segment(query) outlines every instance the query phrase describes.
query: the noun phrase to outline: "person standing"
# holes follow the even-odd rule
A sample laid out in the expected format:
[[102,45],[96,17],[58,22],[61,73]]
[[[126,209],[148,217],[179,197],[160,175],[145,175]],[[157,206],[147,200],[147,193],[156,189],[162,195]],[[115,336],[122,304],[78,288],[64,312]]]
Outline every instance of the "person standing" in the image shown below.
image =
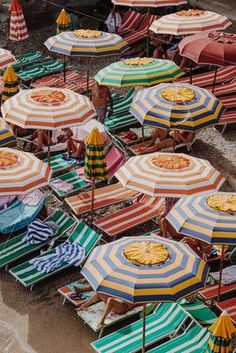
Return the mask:
[[99,122],[104,123],[107,112],[108,107],[109,105],[110,109],[108,116],[112,115],[113,111],[113,102],[112,97],[110,91],[108,87],[99,85],[96,81],[91,92],[91,97],[92,103],[93,103],[97,113],[98,119]]

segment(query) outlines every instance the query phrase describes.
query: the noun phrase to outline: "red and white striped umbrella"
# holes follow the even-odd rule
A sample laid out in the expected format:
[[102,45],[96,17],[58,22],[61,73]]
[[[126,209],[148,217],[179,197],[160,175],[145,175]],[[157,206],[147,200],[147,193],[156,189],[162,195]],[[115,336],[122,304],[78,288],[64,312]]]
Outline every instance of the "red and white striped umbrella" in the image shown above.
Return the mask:
[[51,170],[49,166],[41,161],[31,153],[28,153],[8,148],[0,148],[0,196],[25,194],[26,193],[32,191],[41,187],[47,185],[51,177]]
[[187,3],[187,0],[112,0],[112,3],[115,5],[120,5],[132,7],[156,7],[175,6],[181,5]]
[[205,31],[224,30],[231,25],[231,21],[226,17],[217,13],[209,11],[199,10],[189,10],[187,11],[181,11],[164,16],[157,20],[152,23],[150,27],[150,30],[158,34],[182,35],[186,35],[193,34]]
[[152,197],[172,197],[177,198],[192,195],[198,195],[207,194],[218,190],[224,181],[224,179],[221,175],[208,161],[183,154],[171,153],[154,153],[146,155],[140,156],[130,158],[119,170],[115,175],[122,185],[123,186],[129,189],[146,194]]
[[10,39],[16,41],[20,41],[28,38],[28,32],[25,21],[23,13],[22,7],[18,1],[19,0],[11,0],[10,9],[9,7],[10,13]]
[[0,48],[0,69],[2,69],[6,67],[11,64],[15,63],[16,61],[15,57],[13,55],[10,51]]
[[2,114],[5,120],[23,128],[53,130],[57,128],[64,128],[82,124],[97,116],[93,105],[87,97],[66,89],[44,87],[28,90],[24,90],[7,100],[2,106]]

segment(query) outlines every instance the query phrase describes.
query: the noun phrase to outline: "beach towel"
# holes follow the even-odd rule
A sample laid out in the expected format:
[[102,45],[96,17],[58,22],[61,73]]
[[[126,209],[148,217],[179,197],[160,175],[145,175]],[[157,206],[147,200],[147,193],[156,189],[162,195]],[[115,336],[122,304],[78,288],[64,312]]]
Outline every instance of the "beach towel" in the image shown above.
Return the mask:
[[3,209],[5,209],[12,204],[16,197],[17,196],[1,196],[0,199],[0,210]]
[[[224,285],[235,283],[236,281],[236,265],[232,265],[232,266],[227,267],[223,269],[222,274],[222,284],[226,284]],[[219,280],[219,272],[211,272],[211,276],[217,281]]]
[[22,202],[25,205],[31,206],[35,206],[39,204],[41,201],[43,197],[43,193],[39,190],[34,190],[34,191],[27,193],[28,194],[18,196],[18,200]]
[[30,224],[29,224],[27,233],[23,241],[27,243],[28,244],[39,244],[43,243],[48,240],[49,237],[52,237],[57,230],[57,224],[53,222],[49,221],[41,221],[40,219],[36,219]]
[[71,243],[70,241],[66,241],[61,244],[54,249],[56,251],[52,254],[38,257],[33,259],[29,261],[32,266],[42,273],[48,273],[52,272],[58,268],[58,267],[64,263],[66,263],[70,265],[79,266],[85,257],[85,251],[84,247],[77,243]]
[[68,182],[63,180],[59,178],[54,179],[51,183],[52,187],[53,187],[58,190],[64,193],[68,193],[72,191],[73,189],[73,185]]

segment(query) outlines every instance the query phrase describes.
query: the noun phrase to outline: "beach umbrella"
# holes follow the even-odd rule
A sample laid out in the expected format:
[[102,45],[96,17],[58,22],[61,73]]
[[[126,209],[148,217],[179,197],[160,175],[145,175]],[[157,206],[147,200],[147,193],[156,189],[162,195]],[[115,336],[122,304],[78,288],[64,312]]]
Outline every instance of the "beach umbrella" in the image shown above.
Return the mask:
[[123,53],[128,48],[128,44],[118,35],[113,33],[108,33],[100,31],[94,30],[85,30],[81,29],[81,30],[70,31],[61,33],[55,36],[48,38],[46,42],[44,43],[49,50],[61,54],[71,56],[76,56],[85,57],[87,61],[87,65],[86,69],[87,75],[87,92],[89,88],[89,66],[91,58],[97,57],[119,55]]
[[113,242],[98,246],[93,250],[81,272],[84,277],[89,281],[95,291],[133,303],[138,303],[143,304],[143,347],[142,352],[145,352],[145,321],[146,303],[155,302],[165,302],[176,301],[196,291],[205,286],[208,273],[208,265],[201,259],[185,244],[154,235],[149,236],[131,237],[125,237]]
[[16,62],[16,60],[12,53],[10,51],[0,48],[0,69],[2,69],[11,64]]
[[93,222],[94,201],[94,197],[95,181],[98,180],[106,180],[108,177],[107,171],[107,167],[104,152],[104,143],[101,135],[97,127],[92,130],[86,141],[85,161],[84,166],[84,174],[86,178],[92,180],[92,197],[91,218],[91,222]]
[[230,317],[227,313],[228,312],[224,311],[209,328],[211,335],[209,339],[208,344],[206,351],[206,353],[233,353],[232,340],[232,336],[236,333],[236,329]]
[[3,83],[3,87],[1,95],[2,96],[1,100],[2,104],[8,99],[18,93],[19,89],[18,77],[15,72],[13,68],[11,66],[7,68],[2,78],[4,85]]
[[177,78],[181,77],[184,73],[173,61],[160,59],[148,58],[136,58],[132,59],[128,59],[114,63],[100,70],[95,77],[95,80],[101,85],[105,85],[117,87],[142,86],[149,86],[157,84],[163,82],[175,81]]
[[150,125],[157,128],[175,130],[183,130],[191,132],[195,132],[208,127],[216,125],[219,121],[223,114],[225,109],[222,103],[212,93],[205,89],[188,84],[182,83],[170,83],[166,84],[160,84],[157,86],[142,90],[136,94],[131,105],[130,111],[142,125]]
[[8,124],[4,119],[0,118],[0,147],[2,147],[15,142],[16,140],[16,139],[13,132],[11,128]]
[[[181,56],[186,57],[192,60],[198,64],[202,64],[219,66],[223,66],[236,65],[236,35],[232,33],[217,32],[202,33],[196,34],[185,38],[180,42],[179,47]],[[217,78],[217,68],[215,72],[212,91],[214,92],[214,89]]]
[[210,195],[193,196],[179,200],[166,217],[170,224],[175,228],[177,232],[200,240],[213,245],[215,244],[222,245],[221,258],[221,262],[219,278],[219,286],[218,299],[219,301],[222,274],[224,253],[224,245],[236,245],[236,193],[215,193]]
[[57,26],[57,33],[66,32],[64,31],[69,31],[70,27],[71,20],[68,14],[65,9],[62,9],[59,15],[56,20]]
[[49,166],[41,161],[31,153],[28,153],[9,148],[0,148],[0,196],[17,195],[24,194],[44,186],[48,184],[51,176],[51,170]]
[[226,17],[217,13],[209,11],[201,10],[195,10],[191,9],[187,11],[181,11],[164,16],[157,20],[152,23],[150,27],[150,30],[157,34],[161,34],[178,35],[182,36],[196,33],[205,31],[224,30],[231,25],[231,21]]
[[28,31],[26,25],[23,13],[22,7],[18,1],[19,0],[11,0],[9,11],[10,11],[10,39],[15,41],[19,41],[27,39],[29,35],[28,36]]
[[132,157],[117,171],[115,175],[116,177],[124,187],[146,194],[152,197],[163,197],[178,198],[193,195],[199,195],[213,192],[218,190],[225,180],[221,175],[208,161],[190,156],[185,154],[175,153],[153,153],[150,154]]

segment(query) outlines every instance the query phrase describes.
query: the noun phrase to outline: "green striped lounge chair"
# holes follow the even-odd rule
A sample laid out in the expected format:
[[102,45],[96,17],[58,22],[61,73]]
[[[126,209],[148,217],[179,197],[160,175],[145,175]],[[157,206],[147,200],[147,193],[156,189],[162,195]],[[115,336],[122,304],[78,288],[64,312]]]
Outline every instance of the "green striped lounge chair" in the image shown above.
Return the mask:
[[12,65],[15,71],[16,70],[17,70],[23,66],[27,65],[31,65],[31,64],[40,62],[46,59],[46,56],[42,53],[39,51],[33,51],[35,52],[30,52],[23,54],[23,55],[16,58],[16,63]]
[[110,131],[119,130],[129,127],[128,128],[138,124],[138,122],[136,118],[128,111],[126,112],[120,113],[116,115],[115,114],[105,119],[105,124],[106,128]]
[[[53,271],[49,273],[43,273],[39,272],[36,268],[31,265],[29,261],[27,261],[13,268],[9,271],[23,286],[28,287],[32,289],[35,284],[48,278],[53,275],[62,271],[72,266],[66,263],[63,263]],[[96,244],[100,238],[100,236],[88,226],[85,223],[81,222],[76,227],[68,239],[70,242],[75,243],[75,242],[81,244],[85,249],[86,257]],[[55,249],[52,249],[39,256],[41,257],[53,254],[55,251]]]
[[213,324],[217,318],[216,314],[208,307],[203,302],[199,301],[192,302],[188,302],[185,300],[181,300],[180,304],[184,310],[185,310],[198,322],[202,325],[207,326],[209,326]]
[[52,74],[61,71],[63,68],[63,64],[58,61],[54,60],[52,60],[41,64],[37,64],[25,67],[18,71],[17,74],[21,80],[25,81],[29,81],[37,79],[49,75],[47,74]]
[[[61,153],[50,157],[50,166],[54,175],[67,171],[73,167],[84,163],[77,161],[73,164],[69,164],[65,159],[64,160]],[[44,164],[45,163],[48,164],[48,158],[43,159]]]
[[[63,198],[67,196],[71,195],[78,191],[87,187],[91,185],[90,184],[82,179],[75,170],[70,171],[70,172],[60,175],[60,179],[67,182],[73,186],[73,188],[70,192],[66,193],[55,188],[51,182],[50,186],[51,186],[53,190],[59,198]],[[50,180],[52,182],[58,178],[54,178]]]
[[208,330],[198,325],[194,325],[194,326],[180,335],[148,351],[148,353],[202,353],[206,352],[206,350],[210,334]]
[[[146,319],[146,346],[149,346],[165,338],[170,337],[174,334],[179,331],[188,318],[188,316],[181,308],[179,304],[175,303],[162,303],[153,314],[148,315]],[[141,319],[118,330],[117,331],[95,341],[91,344],[94,350],[99,353],[134,353],[140,351],[142,347],[142,340],[143,320]]]
[[134,88],[132,88],[123,98],[119,100],[117,98],[113,103],[113,114],[118,114],[122,112],[128,111],[132,102],[134,93]]
[[55,212],[46,219],[55,222],[58,226],[57,232],[45,242],[40,244],[28,244],[25,242],[23,240],[27,232],[24,232],[19,235],[0,244],[0,267],[7,267],[8,265],[24,256],[29,254],[41,248],[52,241],[59,238],[75,224],[74,219],[70,217],[65,213],[61,210],[58,210]]

